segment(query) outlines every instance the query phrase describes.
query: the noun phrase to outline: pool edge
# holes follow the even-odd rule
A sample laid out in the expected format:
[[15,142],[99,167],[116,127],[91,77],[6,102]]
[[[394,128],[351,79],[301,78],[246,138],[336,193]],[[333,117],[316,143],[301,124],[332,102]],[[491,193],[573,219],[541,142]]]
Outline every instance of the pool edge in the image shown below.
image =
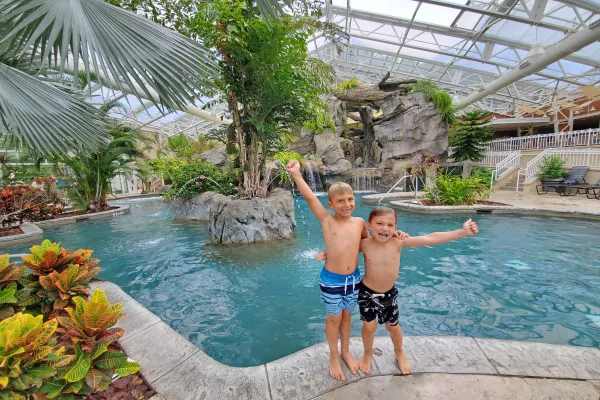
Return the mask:
[[[352,375],[344,365],[347,381],[339,382],[329,377],[327,363],[328,355],[326,343],[317,344],[275,361],[255,367],[232,367],[217,362],[166,324],[160,318],[144,307],[115,284],[107,281],[93,281],[91,287],[104,289],[111,302],[124,302],[128,316],[118,323],[126,332],[119,342],[129,356],[141,365],[141,372],[158,394],[167,400],[207,398],[218,399],[310,399],[368,377],[399,374],[390,340],[386,337],[376,337],[374,345],[382,351],[382,355],[374,357],[372,373]],[[415,337],[409,336],[405,338],[405,351],[413,366],[413,374],[430,373],[468,374],[585,380],[600,380],[600,349],[527,342],[444,336]],[[351,338],[351,351],[354,356],[360,356],[361,338]]]

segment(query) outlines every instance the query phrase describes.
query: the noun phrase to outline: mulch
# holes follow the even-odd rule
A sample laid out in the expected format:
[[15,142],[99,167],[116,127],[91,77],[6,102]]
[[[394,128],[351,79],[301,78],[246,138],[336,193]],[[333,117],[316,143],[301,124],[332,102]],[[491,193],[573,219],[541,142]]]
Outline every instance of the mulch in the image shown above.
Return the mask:
[[19,235],[24,233],[21,228],[17,226],[18,227],[1,228],[0,231],[0,237],[5,237],[10,236]]
[[144,380],[139,373],[135,374],[120,378],[112,382],[106,390],[88,396],[87,398],[91,400],[138,400],[149,399],[156,393]]

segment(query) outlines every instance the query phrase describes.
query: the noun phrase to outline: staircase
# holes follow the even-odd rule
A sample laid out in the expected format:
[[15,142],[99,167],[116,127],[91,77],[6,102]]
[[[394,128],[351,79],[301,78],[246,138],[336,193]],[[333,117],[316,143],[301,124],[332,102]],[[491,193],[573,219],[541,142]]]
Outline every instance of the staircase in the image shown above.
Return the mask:
[[[516,192],[517,186],[518,169],[517,171],[513,171],[502,186],[495,189],[495,190]],[[518,192],[523,192],[523,190],[522,179],[519,188]]]

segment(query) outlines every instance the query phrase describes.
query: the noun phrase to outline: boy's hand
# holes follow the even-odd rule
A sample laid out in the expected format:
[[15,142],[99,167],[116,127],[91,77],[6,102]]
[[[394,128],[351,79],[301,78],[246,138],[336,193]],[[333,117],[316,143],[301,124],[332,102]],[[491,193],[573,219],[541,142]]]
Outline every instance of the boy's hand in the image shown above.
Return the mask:
[[325,261],[327,259],[326,252],[319,252],[316,257],[316,260],[321,261]]
[[401,240],[403,240],[412,237],[406,233],[402,231],[398,230],[399,231],[395,231],[392,235],[392,237],[396,237],[400,239]]
[[473,236],[478,233],[478,227],[476,223],[470,219],[464,223],[462,228],[464,232],[466,237]]
[[290,160],[286,166],[286,169],[289,174],[293,175],[300,174],[300,163],[296,160]]

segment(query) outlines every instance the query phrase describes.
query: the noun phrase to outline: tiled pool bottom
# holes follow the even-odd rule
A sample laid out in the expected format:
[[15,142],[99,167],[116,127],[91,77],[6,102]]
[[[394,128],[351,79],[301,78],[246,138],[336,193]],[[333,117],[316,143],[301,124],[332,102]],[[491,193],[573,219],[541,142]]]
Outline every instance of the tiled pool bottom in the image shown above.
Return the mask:
[[[93,248],[101,262],[101,278],[113,281],[176,330],[216,360],[231,366],[260,365],[324,341],[324,317],[319,297],[318,275],[322,265],[313,258],[323,245],[319,226],[301,198],[297,200],[298,235],[295,240],[239,247],[220,247],[210,244],[206,224],[172,223],[172,212],[162,201],[154,199],[123,201],[131,207],[131,214],[109,220],[79,224],[46,230],[45,237],[60,242],[67,248]],[[402,327],[406,334],[415,336],[444,335],[507,339],[591,347],[600,346],[600,326],[593,321],[600,313],[600,248],[596,240],[600,235],[600,225],[597,221],[505,215],[476,215],[481,235],[447,245],[404,251],[402,259],[403,266],[399,280]],[[398,212],[399,227],[412,235],[459,228],[467,216],[424,215]],[[352,335],[360,337],[360,322],[355,312]],[[370,207],[357,208],[356,216],[367,217]],[[8,252],[22,253],[29,246],[18,246]]]

